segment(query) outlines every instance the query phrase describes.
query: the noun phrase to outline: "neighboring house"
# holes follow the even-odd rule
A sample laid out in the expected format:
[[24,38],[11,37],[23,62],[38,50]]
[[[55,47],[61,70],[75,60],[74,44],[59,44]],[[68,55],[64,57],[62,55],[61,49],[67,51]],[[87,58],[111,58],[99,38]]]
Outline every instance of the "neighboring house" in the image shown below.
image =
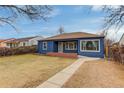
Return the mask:
[[59,35],[58,35],[44,39],[39,41],[38,44],[38,49],[39,53],[44,54],[46,54],[51,52],[55,53],[54,52],[58,53],[56,52],[65,53],[77,53],[79,55],[93,57],[99,57],[103,58],[104,56],[104,36],[100,36],[95,34],[93,34],[82,32],[76,32],[72,33],[66,33]]
[[120,46],[124,45],[124,34],[123,34],[119,42],[119,44]]
[[41,36],[36,36],[34,37],[29,37],[16,39],[6,42],[7,43],[7,47],[12,48],[24,46],[30,46],[37,45],[38,44],[38,40],[40,40],[44,38]]
[[12,40],[14,40],[14,38],[10,38],[12,39],[8,39],[0,40],[0,47],[8,47],[6,42],[8,42]]
[[0,47],[3,47],[4,46],[2,42],[5,40],[0,40]]

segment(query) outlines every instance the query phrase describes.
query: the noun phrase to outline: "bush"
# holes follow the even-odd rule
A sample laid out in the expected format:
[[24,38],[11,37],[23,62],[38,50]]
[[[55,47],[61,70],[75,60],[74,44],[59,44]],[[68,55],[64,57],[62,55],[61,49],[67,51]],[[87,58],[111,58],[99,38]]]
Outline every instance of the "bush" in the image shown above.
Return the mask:
[[123,45],[120,49],[120,51],[123,55],[124,53],[124,47]]
[[5,48],[0,48],[0,56],[5,56],[16,55],[21,54],[32,53],[36,53],[37,51],[37,50],[36,46],[25,46],[25,47],[11,48],[7,48],[3,47]]
[[113,58],[113,60],[119,62],[124,63],[124,55],[123,57],[124,53],[124,46],[119,47],[121,46],[119,46],[115,46],[117,47],[112,47],[110,48],[111,54],[111,58]]

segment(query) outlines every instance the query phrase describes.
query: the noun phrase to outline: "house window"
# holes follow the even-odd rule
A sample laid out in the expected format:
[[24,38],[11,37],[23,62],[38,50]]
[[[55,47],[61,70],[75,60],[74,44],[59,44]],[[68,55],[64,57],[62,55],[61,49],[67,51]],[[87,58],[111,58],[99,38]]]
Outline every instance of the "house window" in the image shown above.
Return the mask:
[[7,42],[7,46],[10,46],[9,42],[8,44]]
[[10,46],[11,49],[13,47],[11,42],[9,46]]
[[77,48],[77,43],[75,42],[66,42],[65,45],[65,49],[68,50],[76,50]]
[[43,50],[47,50],[47,42],[43,42]]
[[100,50],[100,40],[81,40],[80,43],[80,49],[81,51],[90,52],[99,52]]
[[23,42],[23,46],[27,45],[25,44],[27,43]]

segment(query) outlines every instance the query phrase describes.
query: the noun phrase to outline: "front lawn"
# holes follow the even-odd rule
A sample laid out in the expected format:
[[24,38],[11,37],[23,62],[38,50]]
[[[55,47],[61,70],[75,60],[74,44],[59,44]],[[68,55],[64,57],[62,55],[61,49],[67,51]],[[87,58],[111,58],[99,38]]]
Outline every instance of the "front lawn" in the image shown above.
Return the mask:
[[48,79],[49,78],[61,70],[68,66],[76,60],[76,59],[63,58],[57,57],[52,57],[37,55],[29,54],[25,54],[27,55],[20,55],[16,56],[4,57],[0,58],[0,87],[35,87],[37,86]]
[[124,86],[124,65],[115,63],[113,62],[102,60],[98,60],[96,61],[92,61],[86,62],[83,64],[82,65],[77,71],[69,80],[63,87],[64,87],[68,88],[66,87],[79,88],[98,88],[100,87],[105,88],[109,88],[113,87],[111,88],[119,87],[123,88]]

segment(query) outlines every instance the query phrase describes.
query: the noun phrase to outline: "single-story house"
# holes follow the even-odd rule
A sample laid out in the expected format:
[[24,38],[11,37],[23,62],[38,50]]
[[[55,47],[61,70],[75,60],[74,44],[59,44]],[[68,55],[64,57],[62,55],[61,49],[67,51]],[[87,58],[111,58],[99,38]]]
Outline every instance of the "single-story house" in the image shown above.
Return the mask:
[[24,46],[29,46],[38,45],[38,40],[40,40],[44,38],[41,36],[35,36],[33,37],[29,37],[16,39],[6,42],[7,43],[7,47],[10,48],[12,48]]
[[11,39],[6,39],[0,40],[0,47],[8,47],[6,42],[8,42],[12,40],[14,40],[14,38],[9,38]]
[[71,33],[66,33],[50,37],[40,40],[39,39],[38,46],[38,51],[40,54],[55,53],[76,53],[78,55],[84,56],[95,57],[99,57],[103,58],[104,56],[104,36],[101,36],[94,34],[82,32],[75,32]]
[[124,34],[123,34],[119,42],[119,44],[120,46],[124,45]]

